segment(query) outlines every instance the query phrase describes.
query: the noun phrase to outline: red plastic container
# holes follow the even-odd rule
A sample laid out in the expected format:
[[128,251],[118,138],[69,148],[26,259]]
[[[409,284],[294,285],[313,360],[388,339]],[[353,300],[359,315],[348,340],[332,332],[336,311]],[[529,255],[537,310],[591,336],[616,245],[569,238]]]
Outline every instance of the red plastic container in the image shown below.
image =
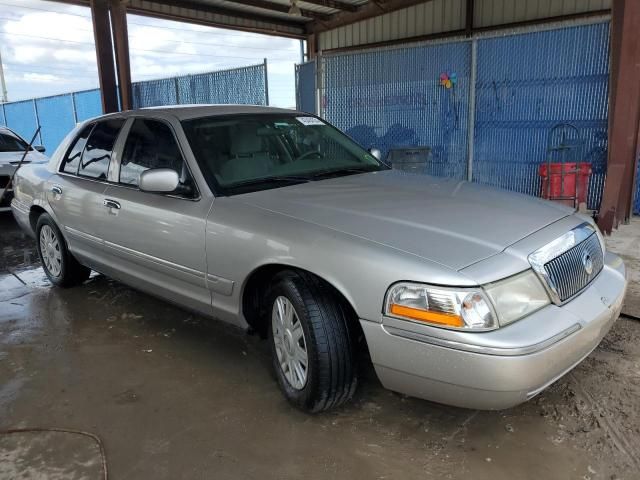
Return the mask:
[[[550,177],[548,173],[548,166],[546,163],[539,166],[539,174],[542,179],[541,197],[546,199],[563,201],[565,203],[573,205],[574,197],[577,197],[576,206],[581,203],[586,203],[588,195],[589,178],[592,172],[590,163],[582,163],[569,162],[565,163],[550,163]],[[576,188],[576,180],[577,182],[577,191]]]

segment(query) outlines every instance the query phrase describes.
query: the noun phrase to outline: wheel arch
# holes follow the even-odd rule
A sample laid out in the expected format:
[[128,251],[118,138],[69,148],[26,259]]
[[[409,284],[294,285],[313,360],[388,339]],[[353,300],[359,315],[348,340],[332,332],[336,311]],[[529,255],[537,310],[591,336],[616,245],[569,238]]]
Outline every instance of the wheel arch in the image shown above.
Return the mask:
[[31,205],[29,212],[29,222],[35,236],[37,234],[36,229],[37,223],[40,216],[44,213],[49,213],[46,209],[39,205]]
[[350,328],[360,336],[361,328],[357,311],[348,294],[334,282],[330,281],[324,276],[312,271],[294,265],[279,263],[268,263],[255,268],[247,277],[240,292],[241,302],[240,308],[243,315],[250,327],[262,336],[266,335],[267,327],[264,297],[270,281],[279,273],[286,270],[302,272],[313,275],[326,284],[343,305],[347,313]]

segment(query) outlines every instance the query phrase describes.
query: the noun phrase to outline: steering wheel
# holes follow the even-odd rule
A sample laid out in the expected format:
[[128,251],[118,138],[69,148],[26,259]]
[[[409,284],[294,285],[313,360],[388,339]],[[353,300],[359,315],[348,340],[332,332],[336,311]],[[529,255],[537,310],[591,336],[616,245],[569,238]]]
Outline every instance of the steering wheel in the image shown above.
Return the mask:
[[323,159],[324,158],[324,154],[319,151],[315,150],[311,150],[304,153],[295,159],[298,161],[305,159],[314,155],[317,155],[319,159]]

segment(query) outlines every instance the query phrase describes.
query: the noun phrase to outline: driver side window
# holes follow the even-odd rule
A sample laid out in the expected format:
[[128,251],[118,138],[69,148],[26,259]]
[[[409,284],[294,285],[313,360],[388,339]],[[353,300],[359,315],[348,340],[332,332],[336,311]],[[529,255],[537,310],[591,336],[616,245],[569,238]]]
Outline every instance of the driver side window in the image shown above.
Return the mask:
[[149,169],[168,168],[177,172],[180,178],[180,185],[174,194],[190,198],[195,197],[195,188],[190,174],[171,129],[168,125],[161,121],[146,119],[136,119],[131,127],[125,145],[120,166],[119,183],[132,186],[139,186],[140,174]]

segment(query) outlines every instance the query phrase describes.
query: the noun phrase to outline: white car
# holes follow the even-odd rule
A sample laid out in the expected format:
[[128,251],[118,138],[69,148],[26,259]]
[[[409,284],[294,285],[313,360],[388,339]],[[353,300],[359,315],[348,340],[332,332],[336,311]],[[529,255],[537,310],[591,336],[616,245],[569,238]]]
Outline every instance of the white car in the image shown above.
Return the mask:
[[[0,126],[0,195],[2,194],[28,146],[28,142],[11,130],[5,127]],[[46,163],[49,159],[44,154],[45,148],[41,146],[33,146],[25,159],[24,164],[31,163]],[[5,194],[0,203],[0,212],[10,211],[10,205],[13,193],[10,188]]]

